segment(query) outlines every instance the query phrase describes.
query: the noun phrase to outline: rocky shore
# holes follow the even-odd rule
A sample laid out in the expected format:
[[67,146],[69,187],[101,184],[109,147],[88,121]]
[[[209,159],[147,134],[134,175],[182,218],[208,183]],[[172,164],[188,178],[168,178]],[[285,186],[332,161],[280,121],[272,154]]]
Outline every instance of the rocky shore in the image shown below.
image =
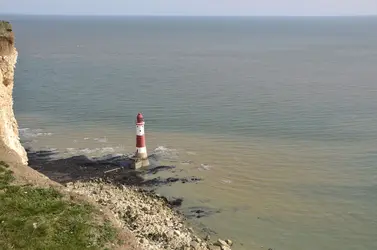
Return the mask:
[[[14,116],[13,107],[13,95],[14,71],[18,54],[14,44],[14,35],[10,23],[0,20],[0,160],[15,166],[12,173],[19,179],[23,179],[26,183],[41,187],[48,183],[52,187],[58,190],[64,189],[70,194],[75,193],[83,196],[97,203],[100,208],[106,211],[110,210],[114,217],[117,225],[133,233],[136,238],[141,249],[170,249],[181,250],[196,249],[228,250],[233,245],[230,240],[225,241],[218,239],[211,241],[208,235],[205,240],[197,236],[192,229],[188,227],[183,216],[171,207],[181,205],[182,199],[178,199],[172,202],[145,189],[178,182],[187,183],[201,181],[195,177],[187,177],[183,178],[171,177],[166,179],[157,177],[148,180],[143,177],[147,175],[153,175],[160,171],[167,170],[175,171],[173,166],[157,166],[141,171],[135,171],[128,168],[130,159],[126,155],[96,159],[90,159],[85,156],[77,156],[62,159],[51,157],[58,152],[48,151],[40,151],[34,152],[24,149],[20,142],[17,122]],[[204,211],[196,210],[199,218]],[[65,184],[64,188],[56,183]],[[156,156],[150,156],[157,162]]]
[[110,210],[121,227],[129,229],[135,236],[138,240],[141,248],[151,250],[163,249],[180,250],[227,250],[231,249],[232,244],[231,240],[212,239],[208,236],[203,239],[197,236],[191,228],[187,227],[184,216],[173,210],[167,200],[151,192],[146,191],[137,187],[133,187],[121,185],[115,185],[98,180],[94,180],[87,182],[70,182],[65,184],[66,191],[75,193],[89,197],[102,206]]

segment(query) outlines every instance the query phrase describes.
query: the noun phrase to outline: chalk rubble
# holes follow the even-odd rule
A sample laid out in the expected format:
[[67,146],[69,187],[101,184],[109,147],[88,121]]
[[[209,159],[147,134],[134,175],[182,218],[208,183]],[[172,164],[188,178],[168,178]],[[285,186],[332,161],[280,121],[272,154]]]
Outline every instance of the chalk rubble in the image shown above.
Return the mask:
[[90,182],[78,182],[66,184],[67,191],[72,192],[91,197],[94,200],[111,211],[120,225],[124,228],[128,228],[137,238],[142,249],[153,250],[164,249],[173,250],[196,250],[219,249],[230,249],[230,247],[226,242],[218,248],[209,242],[202,239],[198,236],[194,234],[193,230],[185,226],[185,218],[172,209],[167,205],[165,200],[160,197],[136,188],[108,184],[95,181]]

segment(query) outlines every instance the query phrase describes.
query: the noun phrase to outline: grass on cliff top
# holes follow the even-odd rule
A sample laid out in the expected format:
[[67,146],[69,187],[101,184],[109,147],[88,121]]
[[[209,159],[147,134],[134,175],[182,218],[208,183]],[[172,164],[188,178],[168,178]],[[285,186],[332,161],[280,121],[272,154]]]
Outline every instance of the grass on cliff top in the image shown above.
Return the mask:
[[99,249],[105,249],[105,246],[116,240],[116,230],[108,222],[100,221],[96,215],[97,211],[91,205],[80,203],[80,204],[65,200],[59,192],[51,188],[38,188],[30,186],[22,186],[12,185],[14,177],[8,166],[4,162],[0,162],[0,249],[25,249],[29,250],[50,249],[58,250]]
[[8,36],[9,32],[12,31],[12,27],[10,23],[6,21],[0,20],[0,37],[3,36]]

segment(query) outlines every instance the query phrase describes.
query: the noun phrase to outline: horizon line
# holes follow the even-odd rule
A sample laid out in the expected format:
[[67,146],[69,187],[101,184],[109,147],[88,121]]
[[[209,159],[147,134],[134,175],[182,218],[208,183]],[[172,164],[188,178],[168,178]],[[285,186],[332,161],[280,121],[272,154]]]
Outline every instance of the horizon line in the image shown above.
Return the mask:
[[27,13],[1,13],[0,11],[0,15],[17,16],[36,16],[59,17],[297,17],[301,18],[306,17],[360,17],[377,17],[377,14],[365,14],[343,15],[191,15],[169,14],[149,14],[151,15],[145,14],[49,14]]

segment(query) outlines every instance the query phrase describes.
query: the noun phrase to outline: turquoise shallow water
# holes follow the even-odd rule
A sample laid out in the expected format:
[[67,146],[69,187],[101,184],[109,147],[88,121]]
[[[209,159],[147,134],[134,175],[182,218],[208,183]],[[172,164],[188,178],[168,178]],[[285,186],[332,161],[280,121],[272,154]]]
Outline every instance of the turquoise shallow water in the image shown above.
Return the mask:
[[80,154],[95,155],[130,152],[134,146],[134,120],[137,112],[142,111],[146,119],[148,149],[163,154],[167,162],[173,162],[186,174],[203,177],[203,182],[196,185],[180,185],[162,188],[159,192],[185,198],[184,206],[188,207],[197,205],[220,209],[221,213],[196,221],[214,230],[222,237],[229,237],[235,240],[237,249],[256,249],[261,247],[277,249],[376,249],[377,215],[376,211],[377,151],[377,90],[375,68],[377,64],[377,18],[148,18],[10,17],[14,27],[19,58],[16,70],[15,110],[24,143],[35,148],[45,147],[56,148],[65,155]]

